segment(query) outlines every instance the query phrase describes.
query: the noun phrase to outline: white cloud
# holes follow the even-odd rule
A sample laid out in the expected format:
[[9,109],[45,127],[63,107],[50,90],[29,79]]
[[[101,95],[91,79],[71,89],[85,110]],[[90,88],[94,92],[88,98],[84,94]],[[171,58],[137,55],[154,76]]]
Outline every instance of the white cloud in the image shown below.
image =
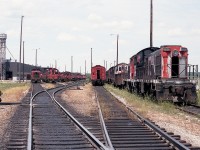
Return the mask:
[[168,35],[173,36],[180,36],[185,35],[185,32],[180,28],[172,28],[174,29],[170,29],[167,31]]
[[94,40],[90,37],[81,35],[74,35],[66,33],[60,33],[57,37],[58,40],[61,41],[71,41],[81,43],[92,43],[93,41]]
[[192,29],[191,32],[191,34],[195,36],[195,35],[199,36],[200,34],[200,29]]
[[73,35],[68,34],[64,33],[62,33],[58,35],[57,38],[58,40],[63,41],[72,41],[76,40],[76,37]]
[[121,21],[117,21],[105,22],[103,25],[104,27],[109,28],[120,31],[121,30],[127,30],[132,28],[133,26],[133,22],[128,20],[123,20]]
[[104,19],[100,16],[94,13],[91,13],[90,15],[89,13],[88,20],[94,23],[101,23],[103,20]]
[[8,30],[7,29],[6,34],[10,37],[18,37],[19,35],[19,31],[12,29]]

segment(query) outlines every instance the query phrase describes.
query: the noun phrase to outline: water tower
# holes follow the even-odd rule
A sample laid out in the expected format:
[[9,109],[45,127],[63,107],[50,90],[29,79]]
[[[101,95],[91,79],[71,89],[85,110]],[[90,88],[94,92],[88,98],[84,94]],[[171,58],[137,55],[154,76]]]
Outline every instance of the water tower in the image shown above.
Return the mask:
[[7,35],[5,34],[0,34],[0,79],[2,79],[2,78],[4,74],[3,75],[4,72],[2,66],[2,65],[6,58],[6,43]]

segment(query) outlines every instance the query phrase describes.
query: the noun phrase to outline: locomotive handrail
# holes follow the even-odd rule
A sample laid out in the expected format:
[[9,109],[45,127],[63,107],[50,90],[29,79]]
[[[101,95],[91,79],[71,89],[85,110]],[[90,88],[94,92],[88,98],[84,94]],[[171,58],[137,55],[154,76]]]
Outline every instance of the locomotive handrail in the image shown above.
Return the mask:
[[183,69],[181,73],[177,74],[178,73],[174,72],[170,66],[173,65],[177,66],[182,65],[186,65],[184,64],[167,64],[168,68],[170,68],[172,72],[176,74],[178,76],[171,76],[174,77],[179,77],[179,76],[182,72],[186,70],[187,69]]

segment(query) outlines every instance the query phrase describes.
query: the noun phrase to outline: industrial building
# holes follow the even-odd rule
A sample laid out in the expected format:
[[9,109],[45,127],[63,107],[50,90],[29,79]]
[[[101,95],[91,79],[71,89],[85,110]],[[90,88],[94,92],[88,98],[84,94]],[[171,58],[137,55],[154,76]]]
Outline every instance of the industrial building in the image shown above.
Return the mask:
[[[7,35],[3,33],[4,34],[0,34],[0,80],[19,80],[19,76],[21,80],[30,80],[30,78],[31,70],[37,68],[35,67],[37,66],[26,64],[20,63],[15,60],[14,61],[10,59],[6,59],[6,48],[7,50],[6,43]],[[43,71],[43,68],[39,67],[36,67],[42,69],[40,70]],[[19,69],[20,67],[20,71]]]
[[[0,77],[4,80],[18,80],[19,78],[19,74],[21,79],[22,80],[30,80],[30,74],[32,69],[37,68],[33,65],[25,64],[10,60],[10,59],[6,60],[2,63],[2,77]],[[36,67],[39,68],[41,67]],[[20,68],[20,70],[18,69]],[[20,64],[20,67],[19,66]]]

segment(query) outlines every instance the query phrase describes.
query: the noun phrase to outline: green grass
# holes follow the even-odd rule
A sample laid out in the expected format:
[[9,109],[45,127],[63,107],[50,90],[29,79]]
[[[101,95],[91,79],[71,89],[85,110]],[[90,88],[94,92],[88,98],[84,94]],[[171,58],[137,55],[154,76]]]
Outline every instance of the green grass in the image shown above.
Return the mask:
[[118,96],[125,99],[128,104],[129,105],[134,106],[140,113],[145,114],[152,110],[164,113],[171,114],[177,114],[178,112],[173,104],[174,103],[166,102],[158,102],[154,101],[148,97],[146,97],[144,98],[132,93],[128,92],[127,90],[115,88],[112,86],[107,84],[106,83],[104,87],[109,91],[112,92]]
[[8,89],[16,87],[20,87],[28,85],[30,83],[1,83],[0,81],[0,90],[3,91],[4,91]]
[[198,105],[200,105],[200,90],[197,91],[197,97],[198,95],[197,100]]

